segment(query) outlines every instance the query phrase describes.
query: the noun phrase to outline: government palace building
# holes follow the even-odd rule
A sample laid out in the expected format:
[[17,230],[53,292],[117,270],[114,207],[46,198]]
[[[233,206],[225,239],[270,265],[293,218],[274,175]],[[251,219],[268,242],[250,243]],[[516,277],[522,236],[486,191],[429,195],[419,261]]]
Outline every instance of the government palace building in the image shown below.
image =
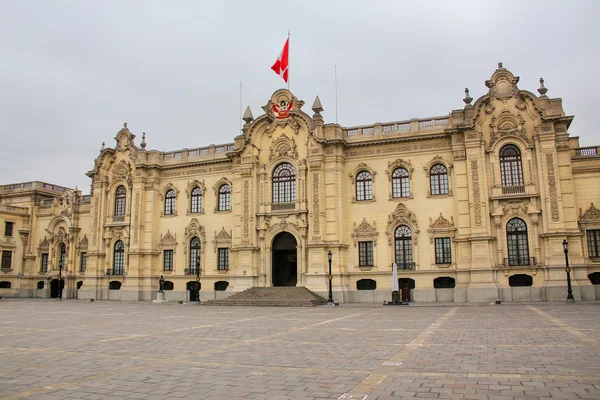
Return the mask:
[[167,301],[219,300],[253,287],[300,286],[327,298],[330,278],[335,301],[379,303],[391,300],[393,269],[395,264],[402,299],[412,302],[481,302],[535,300],[567,300],[567,270],[576,301],[600,299],[600,210],[600,155],[597,147],[580,147],[577,137],[569,137],[568,129],[574,117],[564,114],[561,98],[549,98],[542,78],[536,93],[518,88],[519,78],[500,64],[486,83],[487,94],[474,100],[466,89],[463,107],[443,116],[347,127],[325,122],[318,96],[310,109],[285,88],[274,92],[256,119],[248,107],[244,115],[242,133],[230,143],[166,152],[146,149],[145,137],[138,143],[126,123],[116,134],[114,145],[103,146],[86,175],[91,179],[91,194],[38,181],[0,186],[1,261],[0,297],[57,298],[154,301],[161,284]]

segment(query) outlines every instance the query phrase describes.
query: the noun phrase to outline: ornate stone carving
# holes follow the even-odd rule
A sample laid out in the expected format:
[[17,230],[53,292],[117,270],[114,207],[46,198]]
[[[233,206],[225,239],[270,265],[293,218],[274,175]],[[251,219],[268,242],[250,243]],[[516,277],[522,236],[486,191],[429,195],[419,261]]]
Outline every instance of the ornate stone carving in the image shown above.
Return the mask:
[[393,161],[388,161],[388,167],[386,171],[386,172],[388,176],[388,181],[391,182],[393,173],[396,169],[401,167],[406,169],[411,175],[414,170],[414,169],[409,159],[408,160],[404,160],[404,159],[399,158]]
[[168,249],[173,249],[175,248],[177,244],[176,235],[172,235],[169,230],[168,230],[166,234],[165,235],[161,235],[161,237],[158,243],[158,246],[160,250],[167,248]]
[[139,222],[140,208],[140,194],[141,193],[137,192],[135,198],[134,220],[133,223],[133,237],[134,245],[138,243]]
[[89,242],[87,237],[88,236],[84,234],[84,236],[79,242],[77,247],[80,252],[86,252],[88,248]]
[[353,233],[351,235],[354,240],[354,245],[356,248],[359,241],[372,241],[374,246],[378,245],[377,244],[377,237],[378,233],[375,227],[375,222],[373,222],[373,226],[366,221],[366,218],[363,218],[363,220],[358,226],[354,223]]
[[453,238],[456,230],[452,215],[450,221],[443,217],[440,212],[440,215],[434,222],[430,216],[430,223],[428,231],[431,243],[433,243],[435,236],[448,236]]
[[482,222],[482,216],[481,207],[482,209],[481,200],[481,195],[480,190],[479,179],[478,160],[471,160],[471,167],[473,190],[473,207],[475,223],[476,226],[481,226]]
[[527,215],[528,210],[526,205],[521,202],[510,202],[512,203],[504,204],[503,207],[503,214],[509,217],[509,218],[516,217],[521,213],[524,215]]
[[505,109],[498,118],[493,117],[490,126],[491,128],[489,146],[488,145],[489,150],[493,144],[502,137],[507,136],[516,136],[524,140],[526,143],[531,144],[524,127],[525,121],[520,114],[514,114]]
[[319,189],[319,174],[314,172],[313,177],[313,203],[312,207],[313,219],[313,233],[318,236],[320,232],[320,212]]
[[399,203],[393,213],[388,216],[388,222],[386,232],[388,239],[388,243],[391,247],[394,239],[394,232],[397,227],[401,225],[406,225],[410,227],[413,233],[413,240],[416,245],[418,242],[418,233],[419,231],[417,222],[416,217],[414,213],[410,212],[407,208],[403,203]]
[[553,154],[549,153],[546,156],[548,179],[549,192],[552,221],[556,222],[560,219],[557,193],[555,173],[554,163],[554,159]]
[[506,99],[512,97],[518,97],[519,91],[517,84],[519,80],[519,77],[515,77],[512,73],[504,68],[500,67],[493,75],[490,80],[486,81],[486,85],[489,89],[490,97],[494,99]]
[[289,138],[284,132],[278,139],[274,141],[270,147],[269,161],[273,161],[285,157],[297,160],[298,156],[297,147],[294,138]]
[[49,249],[49,242],[45,236],[44,238],[40,243],[39,247],[38,248],[40,252],[47,252]]
[[93,218],[92,239],[93,244],[96,245],[97,243],[98,230],[99,206],[99,200],[100,199],[96,198],[94,199]]
[[269,225],[269,231],[278,230],[285,230],[289,228],[290,227],[294,228],[296,231],[300,232],[300,228],[297,224],[292,222],[289,222],[284,218],[277,223]]
[[213,240],[212,241],[214,248],[214,252],[216,253],[218,248],[221,247],[230,247],[231,245],[232,239],[232,235],[231,231],[227,232],[223,226],[222,229],[218,234],[215,230],[215,236]]
[[112,180],[123,180],[127,182],[128,186],[132,186],[132,168],[126,161],[122,160],[113,168],[112,175]]
[[184,254],[187,250],[188,244],[193,237],[199,237],[203,247],[206,242],[205,228],[202,226],[196,218],[192,218],[190,222],[186,228],[185,226],[184,235]]
[[249,236],[249,185],[250,183],[248,179],[245,179],[243,186],[243,237],[247,240]]
[[586,212],[582,214],[582,211],[580,207],[580,221],[596,221],[600,220],[600,210],[599,210],[591,203],[590,207],[586,210]]

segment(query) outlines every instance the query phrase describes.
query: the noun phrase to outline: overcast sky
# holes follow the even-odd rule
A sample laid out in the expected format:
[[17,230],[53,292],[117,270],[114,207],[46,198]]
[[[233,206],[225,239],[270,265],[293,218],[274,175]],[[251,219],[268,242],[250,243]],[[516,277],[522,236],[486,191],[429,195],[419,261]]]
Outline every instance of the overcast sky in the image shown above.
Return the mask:
[[335,122],[334,65],[338,68],[338,122],[346,126],[442,115],[463,106],[464,88],[468,86],[474,99],[488,92],[484,84],[500,62],[520,78],[519,87],[536,93],[539,78],[544,76],[549,97],[561,97],[566,114],[576,115],[569,134],[580,137],[581,146],[600,144],[596,122],[600,79],[595,73],[600,68],[600,1],[366,1],[166,1],[0,0],[0,157],[0,184],[39,180],[79,189],[89,194],[90,180],[84,174],[90,170],[103,142],[114,147],[116,134],[126,120],[139,145],[143,131],[147,134],[148,149],[165,151],[231,142],[239,132],[240,80],[243,84],[243,103],[258,117],[273,91],[286,85],[271,69],[290,30],[290,75],[292,92],[306,103],[304,110],[309,113],[316,94],[321,97],[326,122]]

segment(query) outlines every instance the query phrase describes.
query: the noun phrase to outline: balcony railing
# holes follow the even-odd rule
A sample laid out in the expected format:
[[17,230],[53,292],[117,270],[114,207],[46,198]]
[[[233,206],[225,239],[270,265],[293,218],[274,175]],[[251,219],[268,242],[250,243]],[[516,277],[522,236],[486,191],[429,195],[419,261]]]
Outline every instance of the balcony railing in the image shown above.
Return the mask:
[[502,194],[505,195],[520,194],[524,194],[526,193],[525,186],[523,185],[520,185],[516,186],[503,186],[502,189]]
[[598,156],[598,148],[596,147],[583,147],[581,148],[576,148],[575,150],[576,156],[581,157],[591,157]]
[[189,269],[185,269],[184,272],[185,275],[197,275],[198,269],[196,268],[187,268]]
[[410,262],[408,263],[397,263],[397,269],[400,270],[414,270],[416,265],[414,262]]
[[536,257],[510,257],[504,259],[504,265],[512,267],[517,266],[532,266],[536,265],[535,258]]
[[295,202],[290,202],[288,203],[273,203],[271,206],[271,211],[293,210],[295,209]]
[[109,276],[122,276],[124,273],[125,272],[121,269],[108,268],[106,271],[106,275]]

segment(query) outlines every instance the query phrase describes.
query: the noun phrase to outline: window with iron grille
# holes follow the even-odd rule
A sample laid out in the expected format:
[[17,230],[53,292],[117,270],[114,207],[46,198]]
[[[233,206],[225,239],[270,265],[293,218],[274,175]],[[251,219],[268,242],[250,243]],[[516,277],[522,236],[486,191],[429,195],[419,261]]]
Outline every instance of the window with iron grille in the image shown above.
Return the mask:
[[164,214],[167,215],[174,215],[176,211],[176,195],[175,190],[172,189],[168,191],[167,192],[165,196],[165,209]]
[[221,270],[228,270],[229,268],[229,248],[219,248],[218,251],[219,262],[218,263],[218,269]]
[[201,262],[201,243],[199,237],[193,237],[190,242],[190,256],[189,263],[190,267],[189,269],[192,275],[198,273]]
[[400,269],[412,269],[413,258],[412,257],[412,230],[407,226],[403,225],[398,227],[395,231],[395,257],[396,263]]
[[3,250],[2,253],[1,268],[4,269],[11,269],[12,257],[12,251],[8,250]]
[[600,230],[587,230],[586,233],[587,237],[588,251],[588,256],[591,258],[596,258],[600,257]]
[[5,221],[5,232],[4,236],[8,237],[12,237],[13,235],[13,231],[14,223],[9,221]]
[[173,269],[173,257],[174,251],[172,250],[164,250],[164,254],[163,269],[165,271],[172,271]]
[[357,174],[356,180],[356,201],[372,200],[372,178],[371,174],[367,171],[362,171]]
[[126,190],[124,186],[119,186],[116,191],[115,194],[115,205],[114,216],[116,217],[120,217],[125,216],[126,194]]
[[83,252],[82,252],[80,256],[80,272],[84,272],[86,271],[87,257],[87,253]]
[[203,192],[202,188],[198,187],[197,187],[193,189],[191,196],[191,213],[201,213],[203,209]]
[[113,262],[113,275],[123,275],[124,269],[124,242],[120,240],[115,243],[114,247]]
[[514,218],[508,221],[506,231],[507,229],[507,236],[508,258],[509,266],[525,266],[530,264],[528,245],[528,236],[526,223],[521,218]]
[[373,266],[374,262],[373,261],[373,241],[368,241],[364,242],[358,242],[359,248],[359,266]]
[[444,165],[440,164],[436,164],[431,168],[430,173],[430,189],[431,195],[443,195],[449,193],[448,178],[448,170]]
[[397,168],[392,175],[392,198],[401,198],[410,197],[410,193],[409,176],[408,171],[404,168]]
[[449,237],[444,238],[435,238],[435,246],[436,264],[451,264],[451,241]]
[[520,186],[524,184],[522,166],[521,153],[518,147],[511,144],[509,144],[502,147],[500,151],[500,160],[501,178],[502,186]]
[[281,164],[274,170],[272,180],[273,187],[272,200],[273,203],[290,203],[296,201],[296,180],[295,171],[292,165],[288,163]]
[[41,259],[40,272],[42,273],[46,273],[48,270],[48,253],[42,253],[41,255]]
[[230,185],[226,184],[223,184],[219,189],[219,201],[218,210],[221,211],[227,211],[231,209],[231,190]]

